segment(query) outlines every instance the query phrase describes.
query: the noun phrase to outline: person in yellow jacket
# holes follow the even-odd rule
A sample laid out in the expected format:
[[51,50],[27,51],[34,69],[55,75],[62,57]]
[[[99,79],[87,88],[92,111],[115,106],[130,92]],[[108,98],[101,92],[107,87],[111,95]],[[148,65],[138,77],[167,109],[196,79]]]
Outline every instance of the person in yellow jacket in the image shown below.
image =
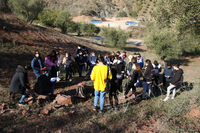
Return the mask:
[[98,113],[102,113],[103,111],[105,99],[106,93],[106,80],[109,79],[110,79],[111,81],[112,77],[111,71],[109,67],[103,64],[104,60],[105,59],[101,56],[99,57],[98,58],[98,65],[94,66],[91,74],[91,80],[95,81],[94,82],[95,95],[94,102],[94,109],[92,110],[96,111],[97,109],[98,102],[99,100],[99,96],[100,98],[100,112]]

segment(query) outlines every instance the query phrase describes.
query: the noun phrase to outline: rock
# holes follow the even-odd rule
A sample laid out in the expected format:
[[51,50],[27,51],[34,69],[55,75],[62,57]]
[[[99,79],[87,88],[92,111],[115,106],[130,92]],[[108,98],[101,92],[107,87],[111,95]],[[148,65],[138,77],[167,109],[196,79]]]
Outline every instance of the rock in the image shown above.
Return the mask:
[[39,99],[48,99],[50,97],[46,95],[40,95],[36,98]]
[[71,96],[64,95],[58,94],[60,95],[57,95],[56,99],[55,99],[58,104],[68,106],[70,104],[72,104],[72,100]]
[[34,99],[33,97],[29,97],[27,100],[28,104],[32,104]]
[[41,114],[45,114],[48,115],[49,114],[49,110],[45,109],[42,109],[44,110],[40,111]]

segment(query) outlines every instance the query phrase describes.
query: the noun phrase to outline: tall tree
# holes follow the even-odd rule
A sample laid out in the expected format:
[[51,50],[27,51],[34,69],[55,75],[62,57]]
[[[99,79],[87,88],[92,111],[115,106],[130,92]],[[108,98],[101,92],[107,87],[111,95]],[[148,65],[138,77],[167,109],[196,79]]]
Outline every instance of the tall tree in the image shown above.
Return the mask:
[[21,16],[26,19],[26,21],[31,23],[37,18],[39,13],[43,10],[44,6],[44,0],[9,0],[9,5],[10,9],[12,9],[14,13],[15,13]]

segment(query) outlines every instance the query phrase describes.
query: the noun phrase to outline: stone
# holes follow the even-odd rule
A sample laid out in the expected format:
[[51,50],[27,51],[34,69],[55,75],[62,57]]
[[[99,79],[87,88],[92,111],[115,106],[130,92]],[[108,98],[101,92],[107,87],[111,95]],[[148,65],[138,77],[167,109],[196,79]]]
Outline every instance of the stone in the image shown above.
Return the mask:
[[33,103],[34,98],[33,97],[29,97],[27,100],[27,101],[29,105]]
[[45,114],[48,115],[49,114],[49,110],[47,109],[42,109],[44,110],[40,111],[41,114]]
[[55,99],[58,104],[68,106],[70,104],[72,104],[72,97],[68,95],[59,94],[58,96],[57,94],[57,97]]
[[36,98],[39,99],[48,99],[50,97],[46,95],[40,95]]

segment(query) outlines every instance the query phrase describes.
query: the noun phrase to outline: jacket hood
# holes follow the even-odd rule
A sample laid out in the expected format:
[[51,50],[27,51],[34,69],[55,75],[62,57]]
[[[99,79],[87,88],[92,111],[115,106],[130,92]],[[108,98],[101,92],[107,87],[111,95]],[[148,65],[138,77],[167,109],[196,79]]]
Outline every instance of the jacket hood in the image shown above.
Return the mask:
[[16,71],[17,72],[21,72],[26,73],[27,72],[24,67],[23,67],[20,65],[18,65]]

